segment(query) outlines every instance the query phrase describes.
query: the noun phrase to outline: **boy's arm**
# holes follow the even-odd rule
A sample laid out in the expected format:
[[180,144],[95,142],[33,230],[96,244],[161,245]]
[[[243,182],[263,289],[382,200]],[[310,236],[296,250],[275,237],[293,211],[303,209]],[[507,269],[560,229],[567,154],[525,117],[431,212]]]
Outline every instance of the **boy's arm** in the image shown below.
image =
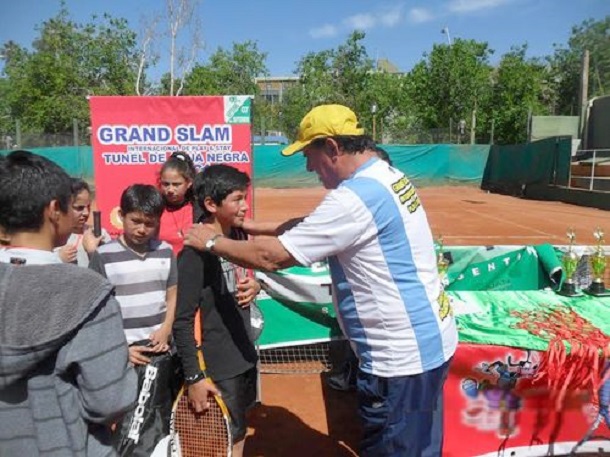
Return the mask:
[[132,407],[137,395],[137,375],[128,360],[128,348],[125,338],[119,305],[114,297],[109,296],[104,304],[100,305],[100,309],[88,320],[64,348],[66,356],[62,365],[65,370],[74,372],[81,402],[81,413],[86,420],[97,423],[110,423]]
[[203,261],[200,255],[192,248],[184,248],[178,258],[178,274],[179,278],[175,316],[173,327],[174,339],[183,368],[185,377],[189,378],[198,375],[201,371],[197,354],[197,345],[194,334],[194,322],[196,313],[199,307],[200,296],[203,285],[204,275]]
[[163,350],[167,350],[175,317],[178,275],[176,258],[172,252],[170,263],[170,270],[166,285],[166,295],[165,299],[166,303],[166,314],[165,319],[161,327],[156,331],[151,334],[150,339],[154,344],[160,344],[159,348]]
[[163,323],[159,329],[150,334],[149,339],[153,343],[151,351],[154,352],[163,352],[169,349],[170,337],[172,331],[175,318],[177,287],[176,285],[169,287],[166,291],[166,315]]
[[104,264],[100,255],[99,252],[95,251],[96,252],[93,252],[90,258],[89,266],[88,268],[99,273],[100,274],[105,277],[107,277]]
[[176,308],[177,300],[177,284],[167,289],[166,298],[167,308],[166,313],[166,317],[163,326],[168,328],[169,333],[171,333],[175,319]]

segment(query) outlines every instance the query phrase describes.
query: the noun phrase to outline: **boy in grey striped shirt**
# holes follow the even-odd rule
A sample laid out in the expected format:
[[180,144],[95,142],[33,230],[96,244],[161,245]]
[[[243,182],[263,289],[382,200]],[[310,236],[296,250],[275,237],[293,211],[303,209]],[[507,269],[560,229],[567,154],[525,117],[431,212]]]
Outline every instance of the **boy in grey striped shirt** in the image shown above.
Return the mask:
[[[122,194],[120,204],[120,214],[123,224],[123,234],[115,240],[99,247],[91,258],[89,267],[106,277],[115,287],[116,297],[121,307],[123,318],[123,326],[129,347],[130,361],[135,365],[144,365],[151,362],[147,354],[166,352],[169,348],[171,333],[175,312],[177,288],[177,270],[176,261],[170,245],[156,239],[161,215],[164,209],[163,197],[153,185],[136,184],[127,188]],[[134,344],[143,340],[149,340],[148,345]]]

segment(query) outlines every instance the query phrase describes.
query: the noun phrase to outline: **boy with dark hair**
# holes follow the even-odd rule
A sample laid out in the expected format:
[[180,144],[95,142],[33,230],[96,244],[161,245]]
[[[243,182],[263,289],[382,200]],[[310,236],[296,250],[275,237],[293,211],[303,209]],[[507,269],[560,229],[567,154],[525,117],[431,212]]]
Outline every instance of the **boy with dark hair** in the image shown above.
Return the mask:
[[128,361],[128,352],[121,326],[121,316],[118,304],[112,294],[112,286],[97,274],[71,265],[60,264],[52,248],[64,244],[72,228],[70,178],[61,168],[49,160],[26,151],[17,151],[0,158],[0,220],[6,248],[0,249],[0,416],[0,455],[14,456],[57,455],[110,455],[110,424],[132,406],[136,396],[136,376]]
[[[178,266],[180,281],[178,287],[178,301],[174,332],[177,349],[183,366],[189,399],[196,411],[203,411],[206,407],[209,388],[199,365],[194,334],[194,321],[196,312],[201,306],[202,332],[202,350],[207,373],[220,391],[230,413],[233,439],[233,456],[239,457],[243,455],[246,431],[246,412],[255,403],[257,374],[256,369],[257,355],[252,339],[249,305],[261,289],[257,281],[246,276],[244,269],[210,253],[214,240],[212,240],[204,253],[187,246],[179,255]],[[195,199],[203,212],[202,222],[214,227],[225,236],[234,239],[245,239],[246,235],[242,227],[248,207],[246,199],[250,179],[246,174],[230,166],[220,164],[209,166],[196,176],[194,184]]]
[[[89,267],[106,277],[115,287],[116,297],[121,307],[123,318],[123,326],[129,347],[130,361],[135,365],[146,365],[150,360],[146,354],[165,352],[169,349],[169,344],[175,311],[177,284],[177,272],[176,261],[170,245],[156,239],[160,221],[164,208],[163,197],[153,185],[135,184],[124,190],[120,202],[120,217],[123,223],[123,232],[117,239],[99,247],[91,258]],[[149,345],[133,344],[149,339]]]
[[29,265],[34,264],[58,263],[59,259],[50,252],[54,247],[64,244],[70,234],[74,223],[70,210],[72,198],[70,177],[59,166],[45,158],[27,151],[17,150],[5,157],[1,157],[3,178],[0,184],[0,224],[2,228],[3,244],[12,246],[2,250],[0,259],[6,259],[8,254],[27,259]]

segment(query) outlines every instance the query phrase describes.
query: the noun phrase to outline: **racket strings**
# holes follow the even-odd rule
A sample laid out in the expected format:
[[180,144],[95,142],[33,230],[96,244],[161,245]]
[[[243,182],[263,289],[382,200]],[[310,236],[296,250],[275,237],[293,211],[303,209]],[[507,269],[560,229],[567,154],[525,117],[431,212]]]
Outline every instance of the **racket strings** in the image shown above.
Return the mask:
[[228,426],[222,410],[216,400],[210,401],[210,407],[205,413],[201,414],[195,413],[188,403],[188,397],[184,394],[177,405],[175,416],[175,430],[179,438],[182,457],[216,457],[221,456],[226,457],[230,448]]

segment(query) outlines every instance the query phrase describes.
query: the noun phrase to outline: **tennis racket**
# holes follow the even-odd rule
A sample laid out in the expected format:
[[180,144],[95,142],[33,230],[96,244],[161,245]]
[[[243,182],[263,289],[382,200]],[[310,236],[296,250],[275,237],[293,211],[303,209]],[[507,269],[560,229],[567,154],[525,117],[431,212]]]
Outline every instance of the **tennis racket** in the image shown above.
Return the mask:
[[[249,306],[250,310],[250,318],[251,338],[253,342],[256,342],[260,336],[264,328],[264,316],[255,299],[251,301]],[[233,269],[235,278],[235,284],[240,283],[244,278],[253,277],[252,272],[245,268],[237,265],[233,265]]]
[[[230,418],[228,410],[221,397],[215,395],[209,399],[209,407],[204,413],[197,413],[189,403],[187,390],[189,386],[183,386],[173,406],[170,422],[170,457],[231,457],[233,445],[230,424]],[[200,365],[205,374],[205,366],[200,352],[199,355]],[[206,382],[212,383],[211,379],[207,378]]]

